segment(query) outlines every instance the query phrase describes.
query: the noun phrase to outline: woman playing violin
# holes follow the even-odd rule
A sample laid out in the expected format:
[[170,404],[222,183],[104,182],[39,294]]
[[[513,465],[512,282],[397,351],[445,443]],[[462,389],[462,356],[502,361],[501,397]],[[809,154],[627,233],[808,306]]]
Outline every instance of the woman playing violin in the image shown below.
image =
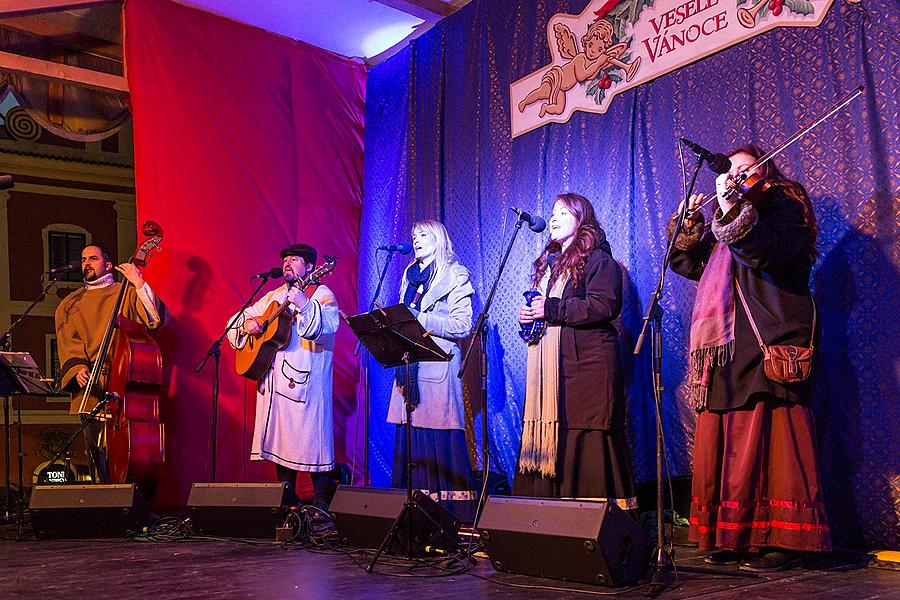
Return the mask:
[[624,510],[636,509],[636,500],[625,430],[626,412],[622,366],[617,331],[612,321],[620,314],[622,303],[622,274],[588,199],[568,192],[557,197],[549,223],[550,240],[533,265],[533,286],[543,294],[519,310],[520,324],[544,318],[548,326],[539,342],[529,347],[523,434],[513,492],[517,495],[614,501]]
[[[818,477],[809,379],[785,384],[766,375],[760,343],[810,348],[816,333],[814,307],[808,283],[816,252],[816,224],[809,197],[801,185],[786,178],[771,161],[754,168],[763,151],[750,143],[730,153],[731,170],[717,179],[718,207],[709,224],[699,211],[704,196],[691,196],[688,205],[690,216],[676,240],[671,263],[674,272],[699,282],[693,312],[690,337],[690,394],[699,413],[695,438],[690,537],[711,554],[705,559],[712,564],[740,564],[742,569],[760,572],[784,569],[797,560],[801,551],[826,551],[832,547]],[[769,188],[748,198],[726,192],[742,171],[765,178]],[[674,216],[668,230],[671,237],[675,224]]]

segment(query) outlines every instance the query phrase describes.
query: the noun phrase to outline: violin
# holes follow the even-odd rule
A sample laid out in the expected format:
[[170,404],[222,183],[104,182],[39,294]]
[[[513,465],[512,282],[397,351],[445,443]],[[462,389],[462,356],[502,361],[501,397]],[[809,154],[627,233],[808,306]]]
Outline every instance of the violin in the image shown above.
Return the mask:
[[740,196],[742,200],[748,201],[755,205],[759,203],[765,198],[766,194],[774,185],[757,173],[749,173],[749,169],[739,173],[723,195],[726,200],[730,199],[736,194]]
[[[721,196],[726,200],[731,200],[735,195],[739,196],[739,202],[747,201],[757,208],[768,198],[768,193],[775,185],[758,173],[750,172],[763,162],[759,160],[745,170],[740,172],[731,180],[727,184],[727,189]],[[717,197],[717,193],[712,193],[695,209],[687,214],[686,218],[690,220],[708,203]]]

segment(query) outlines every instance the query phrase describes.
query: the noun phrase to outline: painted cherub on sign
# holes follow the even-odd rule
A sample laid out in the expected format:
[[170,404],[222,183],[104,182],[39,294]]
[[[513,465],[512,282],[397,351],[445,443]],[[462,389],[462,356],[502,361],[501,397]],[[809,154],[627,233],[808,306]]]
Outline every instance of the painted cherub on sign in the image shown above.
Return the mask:
[[581,40],[584,51],[579,53],[575,34],[563,23],[557,23],[552,26],[560,56],[570,60],[562,65],[554,65],[542,76],[540,86],[529,93],[517,106],[521,114],[528,106],[540,100],[546,100],[540,107],[539,116],[562,114],[565,109],[567,92],[581,82],[592,80],[602,71],[614,67],[623,69],[626,74],[626,81],[630,82],[640,65],[640,56],[629,65],[619,60],[628,48],[627,44],[623,42],[612,44],[614,34],[612,25],[604,19],[598,17],[588,28]]

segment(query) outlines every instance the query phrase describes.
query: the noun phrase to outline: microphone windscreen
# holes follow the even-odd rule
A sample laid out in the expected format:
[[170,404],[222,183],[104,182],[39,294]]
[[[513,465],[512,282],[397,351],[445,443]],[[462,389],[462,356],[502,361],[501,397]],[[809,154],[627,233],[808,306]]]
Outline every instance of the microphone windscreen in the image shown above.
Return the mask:
[[546,228],[546,223],[545,219],[537,215],[533,215],[529,226],[532,231],[536,233],[542,233]]
[[723,154],[719,153],[715,153],[709,163],[709,168],[717,174],[724,174],[729,172],[732,168],[732,164],[729,158]]

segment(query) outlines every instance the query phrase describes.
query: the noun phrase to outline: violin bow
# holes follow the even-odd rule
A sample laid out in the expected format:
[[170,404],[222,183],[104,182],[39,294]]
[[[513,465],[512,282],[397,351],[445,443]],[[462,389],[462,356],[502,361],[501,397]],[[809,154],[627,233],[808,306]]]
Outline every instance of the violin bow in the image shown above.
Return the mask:
[[[752,165],[742,172],[742,174],[750,171],[763,165],[782,153],[786,149],[836,113],[841,110],[865,91],[865,85],[860,85],[844,97],[823,115],[791,137],[779,147],[761,157]],[[700,211],[708,202],[717,197],[715,192],[710,192],[707,199],[703,201],[701,205],[690,213],[693,214]],[[734,190],[736,188],[728,188]]]

